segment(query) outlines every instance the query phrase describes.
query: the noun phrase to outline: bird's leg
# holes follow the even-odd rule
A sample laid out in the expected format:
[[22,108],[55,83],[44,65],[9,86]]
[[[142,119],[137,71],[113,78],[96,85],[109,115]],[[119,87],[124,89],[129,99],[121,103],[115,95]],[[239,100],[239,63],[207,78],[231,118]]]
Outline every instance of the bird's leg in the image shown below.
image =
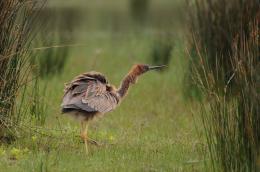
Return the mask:
[[82,121],[81,124],[81,137],[84,141],[85,144],[86,154],[88,154],[88,144],[87,141],[88,143],[88,138],[87,134],[88,130],[88,122],[86,121]]
[[85,141],[86,139],[88,143],[93,144],[96,146],[102,146],[102,144],[93,139],[89,138],[87,134],[87,131],[88,127],[87,129],[88,123],[86,121],[82,121],[81,124],[81,132],[80,136],[85,143]]

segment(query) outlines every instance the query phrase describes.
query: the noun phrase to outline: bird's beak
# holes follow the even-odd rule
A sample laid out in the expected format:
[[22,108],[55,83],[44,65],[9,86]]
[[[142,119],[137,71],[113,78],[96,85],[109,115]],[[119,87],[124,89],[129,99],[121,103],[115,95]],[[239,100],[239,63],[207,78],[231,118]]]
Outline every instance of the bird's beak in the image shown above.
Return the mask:
[[149,70],[155,70],[160,69],[168,66],[164,65],[160,65],[158,66],[149,66]]

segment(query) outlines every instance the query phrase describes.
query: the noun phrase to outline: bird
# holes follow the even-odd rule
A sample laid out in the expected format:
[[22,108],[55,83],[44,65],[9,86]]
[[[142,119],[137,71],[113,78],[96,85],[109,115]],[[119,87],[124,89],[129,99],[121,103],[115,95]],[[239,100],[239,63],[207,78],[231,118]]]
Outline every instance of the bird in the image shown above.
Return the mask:
[[135,64],[126,75],[121,82],[120,86],[117,88],[109,83],[107,79],[102,73],[93,71],[84,73],[77,76],[70,82],[65,84],[64,93],[62,100],[61,106],[61,110],[62,114],[67,114],[80,121],[81,127],[81,131],[80,135],[83,140],[85,144],[85,150],[88,155],[88,140],[89,142],[88,133],[88,127],[90,121],[97,117],[103,117],[105,113],[112,111],[117,107],[126,96],[131,85],[135,84],[137,81],[139,76],[149,71],[160,69],[166,66],[162,65],[153,66],[145,64]]

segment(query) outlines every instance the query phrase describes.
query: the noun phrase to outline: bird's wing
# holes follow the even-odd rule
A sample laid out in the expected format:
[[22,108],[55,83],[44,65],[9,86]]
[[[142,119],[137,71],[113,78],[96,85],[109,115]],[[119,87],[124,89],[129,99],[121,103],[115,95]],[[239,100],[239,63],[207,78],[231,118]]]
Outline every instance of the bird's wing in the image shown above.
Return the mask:
[[118,103],[118,98],[113,93],[106,91],[102,92],[89,92],[82,98],[82,102],[92,108],[102,113],[105,113],[111,111],[116,108],[116,107]]
[[114,109],[118,103],[118,98],[112,93],[106,90],[106,84],[101,82],[95,78],[90,77],[85,75],[80,75],[80,76],[74,79],[71,83],[67,84],[66,85],[64,92],[65,92],[63,99],[62,108],[70,108],[83,110],[89,112],[93,112],[97,111],[103,113],[109,112],[110,111]]
[[61,106],[62,108],[77,109],[82,110],[88,112],[96,112],[96,110],[85,104],[83,104],[81,99],[85,96],[85,92],[89,90],[90,89],[92,89],[95,82],[96,81],[91,80],[87,80],[83,82],[74,82],[69,85],[65,88],[65,92]]

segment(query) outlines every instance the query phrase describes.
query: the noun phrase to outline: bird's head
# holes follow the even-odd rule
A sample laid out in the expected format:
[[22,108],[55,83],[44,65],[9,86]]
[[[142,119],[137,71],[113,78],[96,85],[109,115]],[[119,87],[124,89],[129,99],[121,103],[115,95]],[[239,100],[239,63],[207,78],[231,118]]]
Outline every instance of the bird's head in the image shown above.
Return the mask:
[[136,81],[137,76],[139,76],[149,71],[156,70],[158,70],[164,67],[166,67],[166,65],[152,66],[153,65],[141,64],[138,64],[134,65],[130,71],[130,73],[133,77],[133,79],[132,83],[135,83]]
[[129,72],[125,77],[122,82],[120,86],[117,90],[117,92],[120,98],[123,98],[127,93],[128,89],[131,84],[135,84],[137,80],[138,76],[139,76],[149,71],[154,70],[160,69],[167,66],[163,65],[157,66],[153,66],[145,64],[137,64],[133,66]]

